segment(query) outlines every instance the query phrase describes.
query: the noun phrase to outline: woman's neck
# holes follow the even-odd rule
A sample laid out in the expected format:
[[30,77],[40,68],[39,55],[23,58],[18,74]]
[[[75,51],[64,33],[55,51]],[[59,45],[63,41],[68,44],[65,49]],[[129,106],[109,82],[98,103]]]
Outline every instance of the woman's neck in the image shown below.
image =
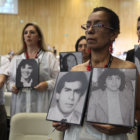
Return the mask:
[[110,57],[109,49],[108,51],[96,51],[96,52],[92,50],[91,53],[91,63],[92,67],[105,67],[105,65],[107,65],[109,61]]
[[38,46],[34,47],[27,47],[27,49],[26,56],[27,54],[29,58],[36,58],[37,54],[39,51],[39,50]]

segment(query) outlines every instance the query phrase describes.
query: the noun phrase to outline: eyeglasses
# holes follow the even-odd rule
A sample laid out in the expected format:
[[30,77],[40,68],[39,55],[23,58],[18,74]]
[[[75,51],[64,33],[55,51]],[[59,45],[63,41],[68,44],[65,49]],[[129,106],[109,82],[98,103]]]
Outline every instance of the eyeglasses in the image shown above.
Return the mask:
[[96,32],[100,31],[101,28],[107,28],[105,29],[115,30],[113,28],[105,26],[104,24],[98,24],[92,25],[88,24],[85,24],[81,25],[81,28],[87,31],[90,29],[91,26],[92,30],[94,30]]

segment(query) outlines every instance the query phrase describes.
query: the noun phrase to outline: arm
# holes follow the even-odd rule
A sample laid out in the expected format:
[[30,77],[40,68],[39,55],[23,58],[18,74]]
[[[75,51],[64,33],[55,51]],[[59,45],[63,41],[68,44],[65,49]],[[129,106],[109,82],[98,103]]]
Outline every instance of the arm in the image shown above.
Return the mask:
[[2,74],[0,74],[0,88],[2,88],[7,78],[7,76]]
[[16,55],[12,60],[8,69],[8,73],[9,75],[7,83],[7,86],[8,90],[14,93],[18,93],[18,90],[15,85],[16,81],[16,57],[17,59]]
[[68,124],[61,123],[57,122],[53,122],[52,124],[55,129],[59,131],[64,131],[70,127],[70,125]]
[[92,123],[91,125],[101,132],[106,134],[109,135],[114,135],[123,133],[127,133],[131,131],[131,128],[119,126],[107,125],[102,124]]

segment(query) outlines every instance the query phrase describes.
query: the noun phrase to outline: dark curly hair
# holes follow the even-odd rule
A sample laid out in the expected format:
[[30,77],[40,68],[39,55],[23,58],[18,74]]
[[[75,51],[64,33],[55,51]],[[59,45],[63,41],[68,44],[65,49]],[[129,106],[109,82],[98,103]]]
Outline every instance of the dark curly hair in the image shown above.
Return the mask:
[[121,81],[121,84],[119,88],[121,92],[124,88],[125,86],[125,74],[121,71],[118,69],[113,69],[109,68],[111,69],[105,69],[105,71],[99,76],[98,83],[99,88],[102,88],[100,89],[105,90],[106,87],[105,82],[108,76],[116,75],[120,77]]
[[65,82],[71,82],[80,81],[82,85],[81,84],[80,91],[81,97],[83,95],[87,88],[88,84],[87,85],[88,81],[86,75],[84,72],[67,72],[66,74],[62,76],[58,83],[56,90],[57,93],[61,93],[61,90],[64,88]]

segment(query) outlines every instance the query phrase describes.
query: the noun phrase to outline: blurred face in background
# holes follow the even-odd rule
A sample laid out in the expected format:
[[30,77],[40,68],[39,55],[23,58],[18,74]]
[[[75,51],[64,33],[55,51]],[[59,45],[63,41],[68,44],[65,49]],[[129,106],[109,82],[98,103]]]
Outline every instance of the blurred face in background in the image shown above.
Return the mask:
[[88,59],[89,57],[89,52],[87,47],[87,43],[86,39],[83,39],[79,42],[78,47],[78,52],[82,52],[83,55],[83,59]]
[[137,24],[137,31],[138,39],[140,42],[140,21],[138,21]]

